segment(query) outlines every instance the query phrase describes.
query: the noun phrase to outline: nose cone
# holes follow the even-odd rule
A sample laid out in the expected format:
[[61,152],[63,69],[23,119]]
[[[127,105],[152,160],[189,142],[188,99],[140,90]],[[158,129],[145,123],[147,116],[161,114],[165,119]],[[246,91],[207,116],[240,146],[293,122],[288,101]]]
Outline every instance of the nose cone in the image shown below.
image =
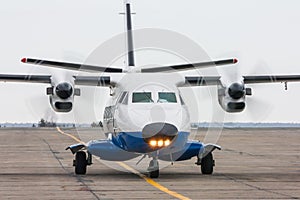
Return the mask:
[[142,136],[145,142],[149,144],[151,147],[155,148],[159,148],[169,146],[173,139],[177,136],[178,132],[178,130],[174,125],[167,123],[152,123],[145,126],[142,131]]

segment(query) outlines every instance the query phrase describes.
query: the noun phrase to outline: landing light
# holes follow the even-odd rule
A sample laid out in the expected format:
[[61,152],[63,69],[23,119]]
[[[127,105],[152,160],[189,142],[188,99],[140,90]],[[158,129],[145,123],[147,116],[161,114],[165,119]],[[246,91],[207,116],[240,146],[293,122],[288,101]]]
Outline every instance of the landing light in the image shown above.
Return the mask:
[[170,145],[171,143],[172,142],[168,139],[164,140],[163,139],[157,140],[153,140],[155,139],[149,141],[149,145],[152,147],[164,147],[162,146],[166,147]]
[[155,147],[157,145],[157,141],[155,140],[151,140],[149,144],[151,145],[149,146]]
[[170,144],[170,140],[165,140],[164,144],[165,146],[169,146]]
[[159,146],[157,147],[162,147],[164,143],[164,141],[163,140],[159,140],[157,144]]

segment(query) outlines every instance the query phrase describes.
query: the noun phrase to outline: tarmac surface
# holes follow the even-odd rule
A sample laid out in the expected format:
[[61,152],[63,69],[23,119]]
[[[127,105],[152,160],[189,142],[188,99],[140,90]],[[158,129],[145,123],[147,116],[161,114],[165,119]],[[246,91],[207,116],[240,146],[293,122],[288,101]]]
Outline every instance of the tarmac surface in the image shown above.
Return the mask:
[[[54,128],[17,129],[1,128],[0,133],[1,166],[0,177],[0,199],[177,199],[300,199],[300,129],[224,129],[217,143],[223,147],[222,151],[216,151],[214,155],[216,162],[215,170],[213,175],[202,175],[198,166],[194,165],[195,159],[174,164],[162,169],[158,179],[150,179],[138,172],[125,172],[126,164],[117,163],[125,171],[119,171],[111,168],[96,159],[93,160],[94,164],[88,168],[87,176],[75,176],[72,164],[73,155],[69,151],[65,151],[66,147],[77,142],[69,136],[61,134]],[[97,129],[80,130],[80,134],[90,134],[94,139],[101,134]],[[78,137],[75,129],[64,130],[64,131]],[[197,139],[204,137],[204,133],[199,132]]]

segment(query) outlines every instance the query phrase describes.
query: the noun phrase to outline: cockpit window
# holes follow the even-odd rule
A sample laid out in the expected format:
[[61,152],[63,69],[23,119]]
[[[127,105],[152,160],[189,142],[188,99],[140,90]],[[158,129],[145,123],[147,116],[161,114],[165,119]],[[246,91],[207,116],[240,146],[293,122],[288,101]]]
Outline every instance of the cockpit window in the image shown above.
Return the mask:
[[132,102],[135,103],[149,103],[153,102],[151,94],[151,92],[135,92],[134,94],[133,92],[132,98]]
[[158,95],[158,102],[163,103],[177,103],[177,101],[175,93],[171,92],[159,92]]

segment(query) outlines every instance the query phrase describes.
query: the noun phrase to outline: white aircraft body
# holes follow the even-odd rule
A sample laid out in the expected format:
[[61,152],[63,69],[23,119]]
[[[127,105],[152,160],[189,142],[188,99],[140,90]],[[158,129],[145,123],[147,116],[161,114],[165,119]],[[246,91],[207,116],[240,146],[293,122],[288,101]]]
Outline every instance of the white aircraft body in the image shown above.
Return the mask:
[[125,1],[127,28],[128,64],[127,68],[108,67],[26,58],[21,59],[23,63],[53,67],[69,70],[78,70],[90,72],[105,72],[105,76],[82,76],[58,77],[50,75],[22,75],[0,74],[0,80],[8,82],[20,82],[43,83],[52,85],[47,90],[52,108],[58,112],[70,112],[73,107],[74,96],[80,96],[80,89],[74,87],[78,85],[111,87],[111,99],[105,109],[103,121],[103,129],[108,139],[91,141],[86,144],[75,144],[68,147],[75,156],[74,165],[76,174],[85,174],[88,165],[92,165],[92,155],[97,156],[104,160],[115,161],[123,161],[142,156],[147,156],[151,159],[148,169],[151,178],[159,177],[159,160],[172,162],[186,160],[197,157],[196,165],[201,165],[202,174],[212,174],[214,165],[212,153],[215,149],[222,149],[217,144],[204,144],[198,141],[189,140],[190,130],[190,118],[188,109],[181,96],[179,89],[181,87],[216,85],[218,89],[218,98],[220,106],[227,112],[240,112],[244,110],[246,105],[246,95],[251,95],[251,89],[244,86],[247,84],[277,82],[300,81],[300,75],[279,75],[247,76],[241,77],[241,81],[225,84],[220,76],[173,76],[176,72],[238,63],[236,59],[231,59],[157,67],[147,68],[137,68],[135,64],[130,3]]

